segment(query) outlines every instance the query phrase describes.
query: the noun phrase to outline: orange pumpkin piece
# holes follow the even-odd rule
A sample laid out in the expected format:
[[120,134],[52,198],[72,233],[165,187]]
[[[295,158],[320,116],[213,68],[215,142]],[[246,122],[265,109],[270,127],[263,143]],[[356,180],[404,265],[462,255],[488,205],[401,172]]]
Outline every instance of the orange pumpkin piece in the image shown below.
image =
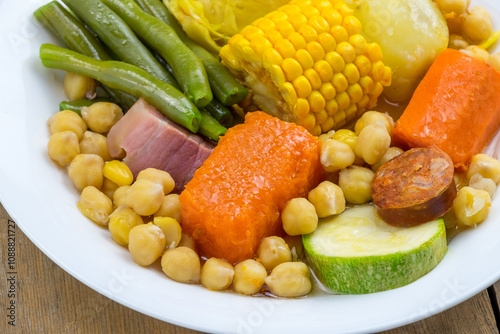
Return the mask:
[[231,128],[219,142],[214,151],[197,171],[180,196],[183,231],[192,236],[198,247],[201,256],[223,258],[233,264],[254,257],[260,242],[264,237],[283,234],[280,213],[290,199],[304,196],[321,181],[325,173],[320,161],[320,141],[300,126],[282,121],[263,112],[247,113],[244,123]]
[[408,106],[394,127],[392,135],[393,144],[402,148],[425,147],[437,146],[451,157],[455,167],[461,170],[466,170],[471,158],[476,154],[482,152],[493,137],[500,124],[500,73],[483,61],[471,57],[453,49],[447,49],[438,56],[417,88]]

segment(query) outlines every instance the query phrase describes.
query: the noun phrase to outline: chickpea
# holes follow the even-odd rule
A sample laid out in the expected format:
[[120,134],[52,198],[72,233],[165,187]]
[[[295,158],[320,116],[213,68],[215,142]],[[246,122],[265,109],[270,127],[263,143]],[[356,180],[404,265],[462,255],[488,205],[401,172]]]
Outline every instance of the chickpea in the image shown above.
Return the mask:
[[389,135],[391,134],[394,125],[394,121],[391,116],[386,113],[384,113],[373,111],[366,111],[361,117],[355,124],[355,133],[359,136],[363,128],[367,127],[368,125],[372,125],[376,124],[380,122],[384,125]]
[[101,189],[102,192],[111,199],[113,199],[114,193],[119,187],[117,184],[108,179],[104,177],[103,182]]
[[341,188],[337,185],[328,181],[324,181],[315,188],[309,192],[308,196],[308,200],[314,205],[317,214],[319,218],[323,218],[338,214],[345,210],[345,200],[344,195]]
[[391,138],[385,127],[380,123],[374,123],[376,124],[371,124],[363,128],[359,134],[356,142],[355,153],[359,157],[363,158],[365,162],[371,165],[375,163],[381,159],[389,148],[391,143]]
[[455,13],[460,14],[464,13],[470,4],[470,0],[436,0],[436,3],[441,11],[445,14],[451,13]]
[[164,198],[162,203],[158,211],[154,214],[155,216],[170,217],[176,219],[180,224],[181,220],[181,205],[178,194],[167,194]]
[[393,158],[403,153],[403,150],[397,147],[389,147],[380,160],[375,163],[371,166],[372,171],[376,172],[381,166]]
[[76,204],[81,213],[88,218],[99,225],[103,226],[107,225],[109,220],[109,216],[113,211],[113,206],[111,200],[94,186],[89,186],[84,188],[80,196],[80,201]]
[[121,205],[125,204],[126,194],[127,196],[128,191],[130,188],[130,186],[122,186],[118,188],[117,188],[114,193],[113,196],[113,203],[115,208],[119,207]]
[[69,166],[68,170],[68,174],[74,185],[78,191],[82,191],[85,187],[89,186],[93,186],[100,189],[103,183],[103,171],[104,163],[103,159],[99,156],[94,154],[78,154],[72,161]]
[[133,259],[136,263],[142,266],[148,266],[155,262],[161,255],[166,245],[166,241],[161,228],[151,223],[146,224],[141,224],[133,227],[130,231],[128,248]]
[[488,215],[491,204],[491,199],[488,193],[483,190],[479,190],[469,187],[463,187],[458,193],[453,203],[453,209],[459,225],[466,226],[474,226],[484,221]]
[[471,8],[464,14],[463,19],[463,31],[466,37],[474,43],[477,44],[489,38],[493,32],[493,24],[492,19],[488,11],[483,7],[476,6]]
[[266,284],[274,295],[282,297],[297,297],[305,295],[311,291],[312,287],[309,270],[305,264],[301,262],[287,262],[281,264],[274,268],[270,275],[265,280]]
[[469,56],[485,62],[489,61],[490,56],[488,52],[481,47],[476,45],[471,45],[464,49],[460,50],[463,53]]
[[162,185],[163,189],[165,195],[170,193],[175,187],[175,182],[168,172],[154,168],[148,168],[141,171],[137,176],[137,180],[146,179],[152,182]]
[[267,237],[262,240],[257,251],[257,255],[261,262],[268,271],[270,271],[275,267],[280,264],[284,262],[288,262],[292,260],[291,252],[288,245],[283,238],[275,236],[270,236],[272,237]]
[[117,105],[113,103],[105,102],[97,102],[88,107],[83,107],[81,111],[82,117],[86,122],[88,126],[92,131],[100,133],[107,133],[110,129],[123,115],[121,108]]
[[252,259],[248,259],[237,264],[234,268],[234,274],[233,285],[236,292],[247,295],[251,295],[257,293],[265,282],[265,279],[267,275],[267,272],[265,268],[261,263],[256,261]]
[[323,166],[327,172],[335,172],[340,170],[353,164],[355,159],[355,155],[351,148],[348,145],[336,140],[332,139],[327,140],[322,142],[321,149],[321,154],[320,158]]
[[187,247],[191,249],[196,252],[197,252],[196,244],[195,243],[192,237],[184,233],[182,233],[180,242],[178,243],[177,247]]
[[86,97],[89,98],[93,98],[95,95],[96,84],[95,80],[86,76],[70,72],[67,72],[65,76],[63,85],[65,94],[67,98],[71,101],[82,99]]
[[455,34],[450,34],[449,39],[448,47],[457,50],[466,49],[470,45],[461,35]]
[[211,258],[206,261],[201,270],[201,284],[206,288],[211,290],[220,291],[227,289],[232,283],[234,276],[234,269],[232,265],[223,260],[216,258]]
[[108,227],[111,234],[113,240],[118,244],[124,246],[128,246],[129,242],[129,234],[132,228],[136,226],[144,224],[142,217],[137,214],[130,208],[125,205],[121,205],[111,213],[109,222]]
[[181,227],[177,221],[173,218],[167,217],[155,217],[153,221],[154,224],[161,228],[166,239],[166,247],[171,248],[175,248],[179,243],[181,239],[182,233]]
[[491,179],[487,178],[484,178],[481,174],[477,173],[470,177],[469,184],[470,187],[475,189],[482,190],[486,191],[490,196],[492,198],[496,190],[496,186],[495,182]]
[[371,184],[374,176],[374,172],[368,168],[356,166],[351,166],[341,171],[339,175],[339,184],[344,194],[346,201],[352,204],[362,204],[371,200]]
[[186,247],[176,247],[178,248],[169,249],[163,254],[161,261],[162,270],[168,277],[178,282],[185,283],[196,283],[200,282],[201,268],[200,260],[197,253],[190,248]]
[[500,161],[489,156],[485,154],[476,154],[471,160],[471,162],[467,171],[467,178],[469,181],[473,174],[480,173],[484,178],[492,179],[498,186],[500,180]]
[[80,152],[84,154],[94,154],[98,155],[102,157],[104,161],[108,161],[112,160],[109,153],[107,146],[107,141],[106,137],[100,134],[90,131],[85,131],[82,138],[80,142]]
[[74,132],[70,131],[64,131],[53,134],[50,138],[47,146],[48,152],[49,157],[60,166],[64,167],[68,166],[75,157],[80,154],[80,150],[77,136]]
[[71,131],[77,135],[79,142],[83,136],[85,131],[87,130],[87,126],[84,120],[76,113],[72,111],[67,110],[63,110],[53,115],[48,119],[47,124],[48,125],[50,134],[52,135],[56,133],[66,131]]
[[488,63],[494,68],[498,71],[500,71],[500,52],[493,55],[490,55],[489,60],[488,58]]
[[318,222],[318,217],[314,205],[304,198],[294,198],[287,203],[281,214],[284,231],[289,235],[298,235],[311,233],[316,229]]
[[154,214],[160,207],[163,201],[164,194],[163,193],[163,188],[160,184],[154,183],[145,179],[141,179],[143,180],[138,180],[132,184],[127,192],[125,200],[125,204],[132,208],[134,211],[143,216],[148,216]]

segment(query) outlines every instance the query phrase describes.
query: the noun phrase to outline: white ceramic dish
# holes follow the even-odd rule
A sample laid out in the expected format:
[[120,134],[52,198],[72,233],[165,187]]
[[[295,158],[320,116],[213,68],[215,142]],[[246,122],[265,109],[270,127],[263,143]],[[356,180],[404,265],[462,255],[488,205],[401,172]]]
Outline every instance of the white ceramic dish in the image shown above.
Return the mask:
[[[350,333],[373,332],[396,327],[433,315],[464,301],[500,279],[500,224],[500,196],[495,196],[489,217],[479,228],[462,233],[453,240],[443,261],[428,275],[405,287],[376,294],[353,296],[339,296],[315,294],[306,298],[293,300],[243,297],[232,293],[215,293],[198,286],[178,284],[170,280],[158,269],[141,267],[133,263],[126,249],[115,244],[107,231],[90,222],[80,214],[76,207],[78,196],[64,170],[56,167],[47,156],[46,145],[49,137],[45,121],[58,110],[58,104],[63,98],[61,72],[45,69],[37,58],[40,43],[56,41],[32,19],[32,12],[46,1],[25,0],[20,1],[0,1],[0,72],[2,77],[0,107],[0,201],[28,237],[49,257],[70,274],[100,293],[135,310],[174,324],[207,332],[270,333],[282,332],[293,333]],[[473,2],[485,6],[493,13],[496,29],[500,28],[500,3],[495,0]]]

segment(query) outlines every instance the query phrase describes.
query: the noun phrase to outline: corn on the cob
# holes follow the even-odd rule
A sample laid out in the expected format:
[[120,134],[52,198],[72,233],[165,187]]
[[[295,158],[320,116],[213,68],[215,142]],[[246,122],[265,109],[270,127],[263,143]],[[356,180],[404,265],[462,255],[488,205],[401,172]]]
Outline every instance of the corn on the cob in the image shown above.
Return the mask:
[[230,39],[220,52],[222,63],[241,81],[251,89],[253,102],[261,109],[283,120],[297,123],[316,135],[341,127],[375,105],[385,86],[389,86],[391,82],[391,69],[383,64],[381,48],[375,43],[368,44],[360,33],[362,28],[359,20],[353,16],[353,10],[341,0],[293,0],[288,4],[257,20]]

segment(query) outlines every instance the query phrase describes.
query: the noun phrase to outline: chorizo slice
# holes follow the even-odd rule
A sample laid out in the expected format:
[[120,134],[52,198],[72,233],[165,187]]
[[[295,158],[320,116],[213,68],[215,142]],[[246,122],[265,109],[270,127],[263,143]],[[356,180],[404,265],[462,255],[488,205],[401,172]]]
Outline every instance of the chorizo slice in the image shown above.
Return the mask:
[[450,157],[440,149],[435,147],[427,148],[413,148],[392,159],[380,167],[374,177],[371,187],[373,200],[380,217],[390,225],[402,227],[413,227],[435,219],[446,213],[451,207],[457,192],[454,180],[454,166]]

